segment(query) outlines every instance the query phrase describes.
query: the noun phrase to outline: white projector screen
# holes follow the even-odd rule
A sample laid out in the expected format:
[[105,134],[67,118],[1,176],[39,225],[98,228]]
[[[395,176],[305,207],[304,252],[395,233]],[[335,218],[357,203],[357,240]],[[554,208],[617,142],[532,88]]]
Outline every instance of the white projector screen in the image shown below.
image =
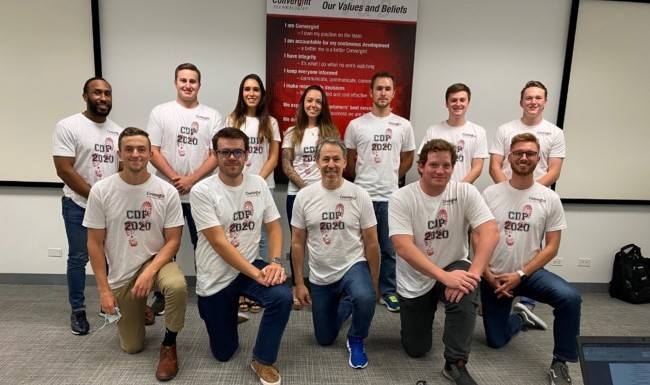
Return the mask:
[[79,0],[54,1],[48,0],[1,0],[0,5],[0,73],[4,75],[3,88],[0,97],[0,114],[2,118],[0,148],[0,182],[62,182],[56,175],[52,159],[52,136],[55,125],[60,119],[85,110],[82,94],[83,83],[94,74],[93,41],[91,7],[91,0]]
[[648,99],[646,93],[650,88],[650,4],[637,2],[581,0],[579,8],[566,106],[566,112],[563,126],[567,144],[567,158],[564,163],[561,177],[556,186],[556,190],[562,198],[635,201],[650,201],[650,119],[645,114],[648,110]]

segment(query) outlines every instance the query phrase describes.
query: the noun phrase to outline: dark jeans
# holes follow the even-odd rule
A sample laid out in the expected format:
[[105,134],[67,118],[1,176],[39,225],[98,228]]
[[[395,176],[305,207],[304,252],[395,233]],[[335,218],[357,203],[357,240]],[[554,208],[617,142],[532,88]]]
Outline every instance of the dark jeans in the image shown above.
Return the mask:
[[377,232],[380,252],[379,288],[381,296],[395,295],[396,291],[396,256],[392,242],[389,237],[388,216],[388,202],[379,202],[373,201],[373,207],[377,222]]
[[[292,304],[292,295],[291,290],[287,285],[263,286],[247,276],[240,273],[232,283],[220,291],[208,297],[198,296],[198,307],[200,315],[205,323],[213,356],[218,360],[224,362],[229,360],[239,347],[238,329],[237,325],[238,301],[240,294],[261,304],[264,310],[258,331],[256,342],[253,352],[253,358],[262,363],[268,365],[275,363],[284,331],[290,315]],[[257,260],[252,263],[261,270],[268,264],[261,260]]]
[[69,302],[72,310],[81,310],[85,309],[85,296],[84,291],[85,287],[86,273],[85,269],[88,262],[87,241],[87,229],[82,225],[85,213],[85,209],[75,203],[71,198],[62,197],[62,212],[68,243],[67,279]]
[[[558,359],[571,362],[578,362],[577,339],[579,333],[581,306],[581,297],[578,291],[563,279],[555,274],[545,269],[540,269],[531,275],[526,281],[519,284],[513,291],[514,297],[524,295],[536,301],[553,306],[554,322],[553,330],[554,340],[553,356]],[[513,298],[497,298],[493,288],[485,281],[481,281],[481,300],[483,308],[483,320],[488,346],[498,348],[505,346],[522,328],[522,318],[516,314],[512,313],[512,306]]]
[[338,282],[327,285],[321,285],[311,284],[312,314],[315,335],[317,342],[321,345],[329,345],[335,341],[343,323],[348,317],[352,316],[352,323],[347,335],[349,337],[365,339],[368,335],[369,330],[376,308],[374,289],[368,265],[364,260],[353,265]]
[[[471,349],[471,345],[475,327],[478,300],[476,291],[463,296],[460,302],[456,303],[448,302],[445,298],[445,286],[437,281],[434,286],[428,293],[416,298],[404,298],[400,296],[401,342],[407,354],[413,358],[421,357],[431,350],[432,344],[432,327],[438,302],[442,302],[445,307],[445,322],[443,334],[443,342],[445,346],[444,355],[445,360],[449,362],[455,362],[461,359],[467,361]],[[467,271],[470,265],[465,261],[457,261],[444,268],[446,271],[461,270]]]

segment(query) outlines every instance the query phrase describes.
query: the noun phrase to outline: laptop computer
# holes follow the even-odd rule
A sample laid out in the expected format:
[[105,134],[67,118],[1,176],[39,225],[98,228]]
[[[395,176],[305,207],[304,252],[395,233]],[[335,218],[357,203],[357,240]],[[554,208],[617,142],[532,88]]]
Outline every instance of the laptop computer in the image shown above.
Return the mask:
[[579,356],[584,385],[650,385],[650,337],[612,336],[578,336]]

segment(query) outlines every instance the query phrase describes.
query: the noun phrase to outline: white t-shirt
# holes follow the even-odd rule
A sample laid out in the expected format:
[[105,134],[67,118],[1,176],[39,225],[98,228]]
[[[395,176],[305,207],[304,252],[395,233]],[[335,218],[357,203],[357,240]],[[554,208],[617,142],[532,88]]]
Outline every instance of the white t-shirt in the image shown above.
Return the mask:
[[467,120],[463,126],[453,127],[444,121],[428,128],[424,137],[417,151],[420,155],[423,146],[429,141],[433,139],[442,139],[456,146],[458,159],[457,159],[451,179],[457,181],[462,181],[471,170],[471,164],[473,159],[479,158],[488,159],[486,132],[484,128]]
[[563,130],[544,119],[537,126],[528,126],[522,123],[520,119],[516,119],[499,127],[489,150],[490,154],[494,154],[504,156],[502,168],[507,180],[511,179],[512,173],[510,165],[506,158],[510,152],[511,141],[514,136],[521,133],[533,133],[537,138],[540,145],[540,155],[539,162],[534,172],[534,179],[538,180],[548,172],[548,158],[565,158],[565,139]]
[[319,183],[313,184],[302,189],[297,194],[293,209],[291,225],[307,231],[307,246],[309,254],[310,282],[319,285],[326,285],[339,281],[352,265],[360,261],[366,260],[364,244],[361,231],[377,224],[371,199],[368,193],[363,188],[345,180],[343,185],[335,190],[327,190]]
[[[194,108],[190,109],[185,108],[175,101],[156,106],[151,112],[147,126],[147,131],[150,135],[151,145],[160,146],[160,152],[175,172],[182,176],[187,176],[194,172],[205,160],[209,156],[212,145],[212,138],[223,124],[221,115],[214,109],[201,104]],[[181,196],[181,201],[185,203],[189,202],[189,193]],[[158,176],[165,180],[169,181],[161,172],[157,172]]]
[[195,255],[197,278],[196,291],[199,296],[209,296],[218,292],[230,284],[237,276],[239,272],[220,257],[201,231],[212,227],[221,226],[228,241],[250,262],[259,259],[259,245],[261,234],[261,229],[264,224],[277,220],[280,216],[266,182],[259,175],[245,175],[242,184],[236,187],[226,186],[216,175],[205,179],[193,187],[190,194],[190,201],[194,218],[198,232],[198,243]]
[[[293,140],[293,127],[290,127],[285,134],[282,144],[282,148],[292,148],[294,151],[293,167],[302,180],[308,185],[321,180],[321,175],[316,164],[315,152],[319,137],[319,127],[314,127],[306,128],[300,145],[296,147]],[[289,181],[287,192],[288,195],[296,195],[299,189],[293,182]]]
[[[249,138],[250,154],[249,152],[248,160],[245,165],[243,172],[245,174],[259,175],[264,165],[268,161],[269,155],[269,141],[265,138],[263,143],[259,143],[258,135],[259,125],[259,119],[256,117],[251,117],[247,116],[244,126],[240,128],[246,133]],[[279,127],[276,118],[270,117],[271,126],[272,126],[273,141],[281,142],[281,139]],[[275,188],[274,175],[272,171],[266,179],[267,185],[271,188]],[[227,125],[232,126],[232,122],[229,117]]]
[[364,188],[370,195],[373,201],[388,201],[391,194],[398,189],[398,177],[401,153],[415,150],[414,133],[410,121],[391,113],[386,117],[378,117],[369,112],[351,121],[348,126],[345,133],[345,143],[346,147],[357,151],[356,167],[355,171],[356,175],[354,183]]
[[558,194],[550,189],[538,183],[525,190],[519,190],[512,187],[507,180],[498,184],[490,186],[483,191],[483,197],[496,218],[500,235],[499,241],[490,263],[490,269],[497,274],[513,272],[522,268],[534,256],[540,251],[540,245],[546,232],[566,229],[566,223],[563,208]]
[[[73,168],[91,187],[100,180],[118,172],[119,164],[119,158],[117,154],[119,135],[123,129],[111,120],[107,118],[104,123],[97,123],[85,117],[82,112],[61,120],[57,124],[53,136],[53,156],[75,157]],[[84,208],[86,207],[86,198],[79,195],[68,186],[64,185],[63,192],[65,197],[71,198],[76,204]]]
[[164,229],[181,226],[184,224],[179,196],[175,188],[168,183],[153,175],[143,184],[133,185],[126,183],[117,173],[97,183],[91,188],[83,224],[86,228],[106,229],[104,251],[109,266],[108,281],[111,289],[116,289],[128,283],[143,264],[157,254],[165,244]]
[[[494,218],[476,188],[472,184],[450,181],[442,194],[434,197],[424,194],[418,181],[405,186],[394,193],[389,202],[389,236],[398,235],[412,235],[416,246],[438,267],[443,268],[456,261],[463,260],[468,261],[468,251],[467,232],[470,225],[474,228]],[[435,285],[435,280],[415,270],[398,254],[396,272],[398,293],[405,298],[415,298],[428,292]]]

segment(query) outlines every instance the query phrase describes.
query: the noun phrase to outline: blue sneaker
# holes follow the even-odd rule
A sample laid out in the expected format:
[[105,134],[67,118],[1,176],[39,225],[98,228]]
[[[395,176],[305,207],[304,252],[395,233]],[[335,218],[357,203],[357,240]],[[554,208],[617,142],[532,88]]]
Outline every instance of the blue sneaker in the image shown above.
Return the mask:
[[360,338],[354,338],[350,337],[347,342],[347,346],[350,353],[349,364],[352,368],[363,369],[368,365],[368,361],[366,353],[365,354],[364,340]]
[[386,306],[389,311],[394,312],[399,312],[400,310],[400,303],[398,299],[395,295],[385,295],[380,298],[380,303]]

